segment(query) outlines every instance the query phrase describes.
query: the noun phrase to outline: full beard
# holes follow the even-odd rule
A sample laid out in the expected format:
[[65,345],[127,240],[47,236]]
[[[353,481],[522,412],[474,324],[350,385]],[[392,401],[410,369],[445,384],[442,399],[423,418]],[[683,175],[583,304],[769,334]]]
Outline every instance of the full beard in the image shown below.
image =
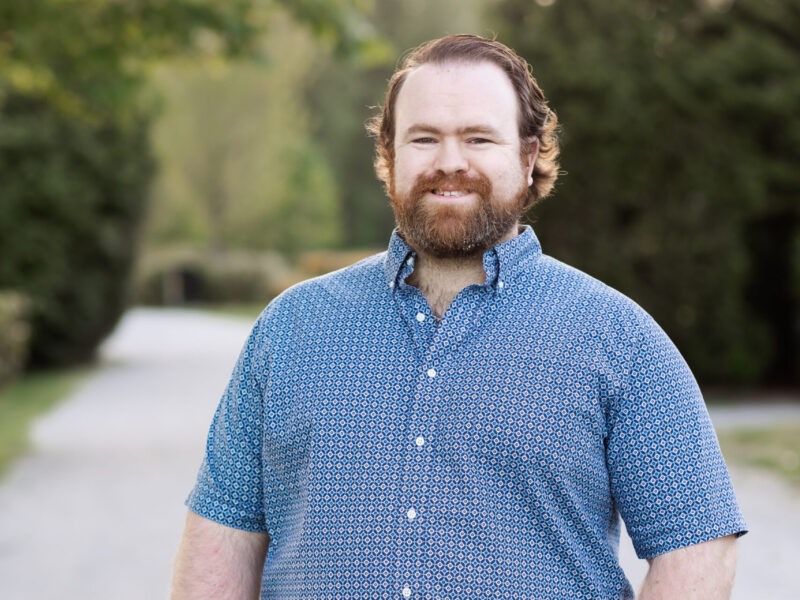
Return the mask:
[[[520,219],[527,196],[527,190],[523,184],[513,198],[501,200],[493,197],[491,182],[483,175],[468,177],[462,174],[448,175],[439,174],[430,176],[419,176],[409,194],[400,196],[393,188],[390,192],[392,205],[399,230],[406,243],[414,249],[437,258],[468,258],[481,254],[498,243]],[[448,187],[476,194],[479,200],[466,205],[424,201],[425,195],[433,190]]]

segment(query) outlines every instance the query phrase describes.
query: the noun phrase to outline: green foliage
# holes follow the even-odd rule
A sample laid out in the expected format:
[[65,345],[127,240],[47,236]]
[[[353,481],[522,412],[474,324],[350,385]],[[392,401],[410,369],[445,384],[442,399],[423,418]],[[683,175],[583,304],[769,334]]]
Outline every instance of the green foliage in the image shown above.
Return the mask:
[[170,305],[221,303],[266,303],[287,287],[299,280],[282,257],[273,252],[233,251],[212,250],[178,246],[159,250],[145,250],[139,260],[134,281],[134,299],[141,304]]
[[62,114],[43,102],[20,96],[6,97],[0,129],[0,179],[4,180],[0,226],[0,285],[24,291],[32,300],[32,323],[31,360],[37,364],[69,364],[89,360],[97,344],[115,324],[125,304],[125,281],[134,256],[136,232],[152,167],[146,139],[147,121],[126,123],[108,118],[92,124]]
[[2,476],[13,460],[27,449],[29,441],[29,429],[35,418],[50,409],[59,401],[65,398],[83,379],[88,373],[85,369],[77,370],[58,370],[42,371],[26,374],[0,390],[0,476]]
[[391,47],[384,38],[378,35],[372,22],[367,16],[374,10],[373,0],[278,0],[278,3],[290,12],[297,21],[308,26],[315,38],[327,46],[334,49],[336,55],[343,59],[365,65],[378,64],[391,59]]
[[259,3],[247,0],[219,3],[201,0],[138,0],[123,3],[92,0],[65,2],[58,0],[29,0],[25,2],[5,2],[0,10],[0,21],[4,29],[0,49],[0,92],[45,99],[49,108],[91,121],[100,116],[115,116],[132,111],[136,114],[137,93],[149,60],[159,56],[201,50],[209,35],[214,37],[220,50],[234,53],[246,49],[264,16]]
[[726,460],[734,462],[767,469],[787,479],[796,485],[800,485],[800,426],[787,424],[782,426],[770,428],[742,429],[720,432],[719,437],[720,445]]
[[[258,35],[271,20],[276,4],[267,0],[237,0],[222,3],[209,0],[133,0],[128,2],[40,0],[0,4],[0,179],[0,286],[19,289],[31,297],[33,330],[31,359],[38,364],[68,364],[89,359],[98,343],[115,324],[125,304],[126,284],[136,245],[137,231],[154,166],[148,135],[156,105],[141,91],[152,60],[177,55],[207,56],[258,53]],[[329,22],[333,45],[338,48],[375,45],[368,30],[352,28],[351,3],[325,0],[304,4],[300,17],[315,30]],[[311,184],[290,199],[299,202],[302,195],[327,186],[326,173],[311,169]],[[309,152],[303,144],[290,148],[300,159],[291,164],[307,164]],[[288,247],[297,240],[283,240]]]
[[155,128],[155,144],[162,167],[154,190],[148,226],[148,243],[160,244],[188,241],[220,248],[276,249],[289,254],[309,248],[329,247],[340,242],[340,231],[336,183],[326,161],[310,138],[308,110],[300,100],[314,60],[322,51],[317,43],[285,16],[275,18],[260,48],[265,63],[248,62],[163,65],[156,73],[153,84],[164,99],[164,108]]
[[229,49],[236,49],[245,41],[248,28],[242,19],[247,3],[230,3],[219,9],[213,3],[144,1],[131,3],[91,1],[72,3],[48,0],[3,4],[3,33],[0,48],[0,176],[4,183],[0,197],[0,286],[19,289],[31,297],[33,330],[30,360],[37,364],[67,364],[89,360],[100,340],[110,331],[124,308],[127,278],[135,250],[136,233],[153,169],[148,134],[152,106],[145,105],[139,91],[147,59],[162,53],[190,50],[198,30],[216,30]]
[[[798,297],[789,293],[791,261],[776,261],[775,256],[791,256],[790,244],[776,239],[780,230],[758,225],[776,215],[787,225],[782,236],[792,241],[800,225],[800,173],[796,168],[800,134],[795,114],[800,102],[800,53],[793,33],[800,29],[800,3],[747,0],[732,2],[668,2],[613,0],[601,3],[557,1],[546,7],[519,0],[505,0],[496,4],[499,38],[532,62],[534,73],[562,122],[562,166],[566,172],[559,180],[555,197],[535,209],[544,250],[593,274],[636,299],[666,328],[702,380],[725,383],[750,382],[799,375],[776,367],[781,356],[796,360]],[[766,246],[789,247],[771,256],[750,242],[756,228],[773,234]],[[773,292],[785,296],[785,303],[776,305]]]

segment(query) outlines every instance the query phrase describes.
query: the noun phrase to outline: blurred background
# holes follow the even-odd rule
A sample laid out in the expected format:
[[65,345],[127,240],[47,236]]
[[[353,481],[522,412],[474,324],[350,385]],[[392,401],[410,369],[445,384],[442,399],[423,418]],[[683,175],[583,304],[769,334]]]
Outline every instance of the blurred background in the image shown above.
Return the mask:
[[[373,147],[363,124],[383,100],[386,84],[401,53],[431,38],[462,31],[495,37],[526,58],[562,124],[562,171],[553,195],[528,214],[545,252],[595,276],[633,298],[654,316],[683,352],[712,404],[781,406],[777,416],[800,405],[800,15],[800,0],[199,0],[0,0],[0,470],[5,471],[31,446],[30,423],[104,369],[97,350],[131,307],[185,307],[252,321],[268,301],[294,282],[343,266],[385,247],[394,224],[391,209],[372,170]],[[773,420],[742,419],[720,434],[727,460],[766,469],[793,485],[800,483],[800,424],[781,415]]]

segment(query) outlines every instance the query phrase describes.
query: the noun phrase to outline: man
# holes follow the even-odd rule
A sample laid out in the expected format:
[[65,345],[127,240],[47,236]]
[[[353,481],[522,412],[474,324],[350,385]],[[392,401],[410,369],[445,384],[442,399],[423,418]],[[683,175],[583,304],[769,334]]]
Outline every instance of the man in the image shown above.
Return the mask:
[[557,173],[556,119],[522,59],[500,43],[475,36],[448,36],[415,50],[391,80],[382,115],[369,125],[377,146],[376,170],[388,189],[398,226],[385,253],[294,287],[271,303],[255,324],[215,416],[175,567],[173,598],[261,598],[596,599],[633,598],[633,591],[616,560],[621,514],[639,554],[651,564],[640,598],[727,599],[735,566],[735,537],[746,530],[699,391],[679,353],[650,317],[633,302],[594,279],[543,254],[532,230],[518,227],[522,212],[551,190]]

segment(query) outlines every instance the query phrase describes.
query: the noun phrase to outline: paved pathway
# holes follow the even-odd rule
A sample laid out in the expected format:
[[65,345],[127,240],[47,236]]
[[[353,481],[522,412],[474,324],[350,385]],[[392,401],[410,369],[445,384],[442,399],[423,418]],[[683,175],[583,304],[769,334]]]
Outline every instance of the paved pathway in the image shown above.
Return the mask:
[[186,513],[182,504],[193,482],[202,455],[204,440],[215,406],[250,326],[241,321],[189,312],[138,310],[129,313],[103,350],[104,367],[71,398],[37,423],[33,431],[34,453],[18,463],[0,487],[0,599],[7,600],[59,599],[64,600],[153,600],[166,597],[171,564]]
[[[103,367],[70,398],[36,423],[33,432],[33,453],[19,461],[0,485],[0,600],[99,600],[156,599],[166,597],[171,563],[182,527],[184,499],[193,482],[211,415],[250,326],[238,320],[184,311],[138,309],[128,314],[103,350]],[[800,492],[760,472],[736,469],[732,474],[751,532],[740,543],[740,562],[734,600],[787,600],[800,598],[800,584],[794,574],[800,559]],[[727,408],[711,415],[721,425],[800,418],[800,403],[793,406],[777,405],[756,410]],[[628,540],[622,540],[621,560],[633,583],[639,584],[647,564],[636,559]]]

